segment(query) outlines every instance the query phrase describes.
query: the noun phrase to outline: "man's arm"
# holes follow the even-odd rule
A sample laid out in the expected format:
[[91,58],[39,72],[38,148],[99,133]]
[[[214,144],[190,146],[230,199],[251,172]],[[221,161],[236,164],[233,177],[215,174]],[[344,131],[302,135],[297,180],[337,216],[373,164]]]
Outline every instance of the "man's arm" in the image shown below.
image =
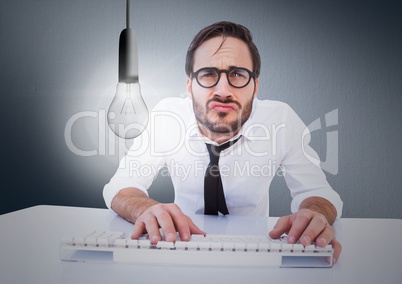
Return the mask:
[[299,206],[299,211],[293,214],[286,216],[280,218],[269,235],[273,238],[277,238],[285,233],[289,234],[287,238],[289,243],[295,243],[299,240],[305,246],[310,245],[314,240],[318,246],[323,247],[328,244],[332,244],[334,251],[334,262],[336,262],[341,252],[342,248],[341,244],[335,239],[335,231],[332,225],[336,218],[337,214],[335,207],[327,200],[323,198],[314,196],[305,199]]
[[119,191],[119,192],[112,200],[111,206],[114,211],[128,221],[135,224],[131,237],[134,239],[138,238],[142,234],[146,232],[148,233],[151,243],[156,244],[161,238],[159,228],[161,228],[164,233],[166,241],[176,242],[176,231],[179,232],[181,240],[186,241],[190,240],[191,234],[206,234],[196,226],[189,217],[184,214],[177,205],[172,203],[168,204],[162,204],[150,198],[142,191],[136,188],[126,188]]
[[158,202],[150,198],[142,191],[136,188],[126,188],[121,190],[120,190],[112,200],[111,206],[113,210],[126,220],[134,224],[139,216],[148,208],[153,205],[158,204]]

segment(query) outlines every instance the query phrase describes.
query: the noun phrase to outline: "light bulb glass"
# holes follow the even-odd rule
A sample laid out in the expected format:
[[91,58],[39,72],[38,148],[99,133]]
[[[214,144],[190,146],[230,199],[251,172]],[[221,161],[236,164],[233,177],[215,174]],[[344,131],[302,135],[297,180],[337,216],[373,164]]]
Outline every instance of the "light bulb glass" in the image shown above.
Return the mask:
[[109,108],[107,118],[110,129],[118,136],[125,139],[131,139],[139,136],[145,129],[148,123],[149,115],[148,110],[141,94],[139,83],[125,83],[119,82],[117,86],[116,94]]

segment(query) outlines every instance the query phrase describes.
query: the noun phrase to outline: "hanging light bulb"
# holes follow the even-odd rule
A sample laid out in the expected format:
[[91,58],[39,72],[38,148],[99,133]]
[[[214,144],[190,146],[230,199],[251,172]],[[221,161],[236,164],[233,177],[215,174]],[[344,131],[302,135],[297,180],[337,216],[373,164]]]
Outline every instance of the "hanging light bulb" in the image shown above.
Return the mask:
[[121,32],[119,40],[119,82],[118,82],[115,96],[109,108],[107,118],[110,129],[118,136],[125,139],[131,139],[140,135],[144,130],[148,123],[148,110],[141,94],[141,88],[139,83],[138,60],[138,51],[136,34],[130,27],[129,18],[130,4],[129,0],[126,1],[126,28]]

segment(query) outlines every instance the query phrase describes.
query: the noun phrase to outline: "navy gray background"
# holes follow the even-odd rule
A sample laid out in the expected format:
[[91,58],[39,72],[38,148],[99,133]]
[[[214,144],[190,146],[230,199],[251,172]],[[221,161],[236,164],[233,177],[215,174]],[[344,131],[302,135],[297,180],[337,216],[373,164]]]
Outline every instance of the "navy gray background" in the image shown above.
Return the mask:
[[[156,0],[138,1],[132,0],[132,25],[138,34],[140,80],[144,98],[150,108],[163,98],[170,96],[185,96],[185,83],[184,62],[186,50],[192,38],[199,29],[216,21],[229,20],[243,24],[251,30],[262,57],[262,70],[260,78],[260,98],[284,101],[293,107],[307,125],[318,119],[323,122],[326,114],[334,110],[338,111],[338,124],[314,131],[312,144],[324,162],[327,154],[327,132],[337,133],[339,150],[337,174],[327,173],[328,180],[344,201],[344,217],[402,218],[402,175],[400,170],[402,157],[402,34],[401,5],[396,1],[314,1],[226,0],[218,1]],[[106,108],[114,96],[117,79],[117,63],[118,37],[125,24],[125,0],[91,0],[37,0],[0,0],[0,53],[1,183],[0,214],[39,204],[103,207],[102,189],[116,170],[119,156],[111,136],[101,141],[104,133],[101,110]],[[270,213],[275,217],[290,212],[290,195],[282,178],[276,178],[271,187]],[[66,143],[65,130],[68,122],[76,113],[85,113],[98,116],[81,118],[72,127],[71,140],[77,148],[86,151],[95,151],[95,155],[81,156],[72,152]],[[162,201],[172,201],[173,193],[169,177],[159,177],[150,191],[152,196]]]

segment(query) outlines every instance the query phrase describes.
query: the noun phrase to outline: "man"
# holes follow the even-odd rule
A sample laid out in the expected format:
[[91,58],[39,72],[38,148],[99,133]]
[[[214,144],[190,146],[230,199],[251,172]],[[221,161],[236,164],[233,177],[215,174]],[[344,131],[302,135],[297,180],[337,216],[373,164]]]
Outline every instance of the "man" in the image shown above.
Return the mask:
[[[190,45],[186,60],[187,85],[188,99],[175,98],[165,99],[157,105],[153,111],[154,116],[146,132],[137,140],[121,162],[118,171],[104,189],[104,196],[107,206],[127,220],[135,223],[131,238],[137,238],[147,231],[153,244],[161,239],[159,228],[163,230],[166,241],[176,241],[176,230],[183,241],[190,240],[191,234],[204,234],[187,215],[196,213],[207,214],[268,215],[268,188],[275,174],[282,171],[293,198],[291,206],[293,214],[280,218],[269,235],[275,239],[287,232],[289,243],[301,242],[305,246],[315,241],[320,247],[332,243],[335,251],[335,262],[341,252],[341,246],[334,236],[333,222],[340,217],[343,204],[338,194],[331,189],[321,169],[310,162],[305,153],[316,155],[308,145],[309,137],[305,126],[289,106],[283,103],[265,100],[261,101],[256,98],[259,90],[260,55],[247,28],[231,22],[219,22],[205,28],[198,33]],[[163,165],[168,167],[175,190],[175,202],[171,204],[162,204],[148,197],[147,190]],[[222,151],[218,146],[224,144],[230,146]]]

